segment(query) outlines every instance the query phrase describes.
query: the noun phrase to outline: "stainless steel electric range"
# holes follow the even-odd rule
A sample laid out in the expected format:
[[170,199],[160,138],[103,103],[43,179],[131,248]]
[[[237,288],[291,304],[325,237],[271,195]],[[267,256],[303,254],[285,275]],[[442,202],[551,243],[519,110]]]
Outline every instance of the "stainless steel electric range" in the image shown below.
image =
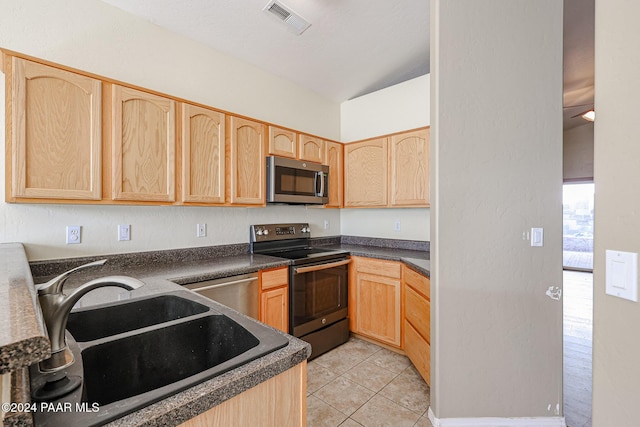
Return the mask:
[[251,225],[250,230],[250,247],[251,253],[275,256],[290,259],[289,274],[289,333],[312,344],[312,359],[347,341],[349,337],[348,310],[348,265],[350,261],[346,251],[325,249],[321,247],[311,247],[309,223],[295,223],[293,224],[279,224]]

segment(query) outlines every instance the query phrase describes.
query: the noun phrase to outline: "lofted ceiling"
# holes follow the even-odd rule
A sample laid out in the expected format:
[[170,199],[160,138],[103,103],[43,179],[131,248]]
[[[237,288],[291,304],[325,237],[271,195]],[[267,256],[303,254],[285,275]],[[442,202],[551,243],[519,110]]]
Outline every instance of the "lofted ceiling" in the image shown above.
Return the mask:
[[269,0],[102,0],[127,12],[139,16],[171,31],[180,34],[250,63],[260,68],[310,89],[334,101],[340,102],[429,73],[429,0],[402,0],[398,1],[362,0],[278,0],[312,25],[300,35],[292,31],[281,21],[263,10]]
[[[429,73],[429,0],[277,0],[311,24],[300,36],[272,15],[262,10],[270,0],[101,0],[125,11],[172,31],[226,53],[309,89],[337,102],[341,102]],[[582,118],[574,116],[593,106],[594,14],[594,0],[564,0],[564,128],[568,129],[586,123]]]

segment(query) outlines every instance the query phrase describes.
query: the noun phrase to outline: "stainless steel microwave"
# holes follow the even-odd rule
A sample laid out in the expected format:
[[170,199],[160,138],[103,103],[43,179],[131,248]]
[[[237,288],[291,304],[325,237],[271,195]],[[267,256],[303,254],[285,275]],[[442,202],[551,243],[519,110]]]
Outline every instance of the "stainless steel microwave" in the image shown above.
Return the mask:
[[274,156],[268,156],[266,160],[267,186],[266,199],[267,203],[304,204],[328,204],[328,179],[329,167],[321,164]]

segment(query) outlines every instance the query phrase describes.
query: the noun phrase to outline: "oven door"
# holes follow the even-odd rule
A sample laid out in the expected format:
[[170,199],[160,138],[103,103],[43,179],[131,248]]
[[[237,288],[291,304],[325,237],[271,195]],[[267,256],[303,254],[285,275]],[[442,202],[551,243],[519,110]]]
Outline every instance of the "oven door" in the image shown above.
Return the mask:
[[295,337],[300,337],[329,325],[347,317],[348,311],[348,266],[350,259],[328,261],[321,264],[306,265],[291,267],[290,294],[290,331]]

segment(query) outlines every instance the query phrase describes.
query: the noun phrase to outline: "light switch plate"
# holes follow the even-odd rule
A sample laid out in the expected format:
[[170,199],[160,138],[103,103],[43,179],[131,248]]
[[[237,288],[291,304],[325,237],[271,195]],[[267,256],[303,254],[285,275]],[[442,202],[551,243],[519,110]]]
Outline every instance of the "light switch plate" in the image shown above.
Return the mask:
[[118,227],[118,241],[129,241],[130,239],[130,225],[128,224],[119,224]]
[[638,301],[638,281],[637,264],[638,254],[634,253],[610,250],[606,250],[606,294],[630,300],[636,302]]
[[543,245],[543,228],[531,228],[531,239],[530,243],[532,247],[542,247]]

